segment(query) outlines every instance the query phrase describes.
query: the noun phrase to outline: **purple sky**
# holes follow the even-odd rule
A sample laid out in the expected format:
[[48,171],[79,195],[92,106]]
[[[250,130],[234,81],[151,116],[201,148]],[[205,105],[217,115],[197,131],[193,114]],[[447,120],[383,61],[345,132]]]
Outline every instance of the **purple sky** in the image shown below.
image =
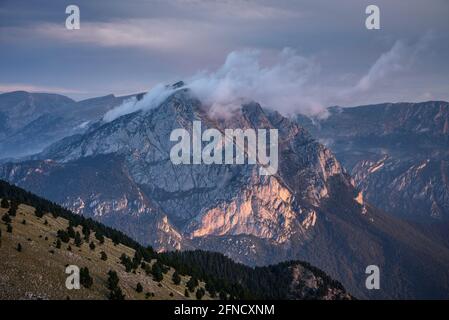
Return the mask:
[[[322,103],[350,105],[391,101],[449,100],[449,0],[372,0],[307,1],[293,0],[219,0],[91,1],[40,1],[0,0],[0,92],[19,90],[60,93],[78,99],[113,93],[117,95],[146,91],[157,84],[187,79],[203,70],[213,72],[221,67],[229,53],[256,49],[260,54],[261,68],[272,68],[278,64],[279,53],[287,47],[307,63],[313,71],[299,86],[304,93],[315,98],[322,95]],[[381,30],[369,31],[365,28],[365,9],[368,4],[377,4],[381,10]],[[65,30],[65,7],[70,4],[79,5],[81,12],[81,30]]]

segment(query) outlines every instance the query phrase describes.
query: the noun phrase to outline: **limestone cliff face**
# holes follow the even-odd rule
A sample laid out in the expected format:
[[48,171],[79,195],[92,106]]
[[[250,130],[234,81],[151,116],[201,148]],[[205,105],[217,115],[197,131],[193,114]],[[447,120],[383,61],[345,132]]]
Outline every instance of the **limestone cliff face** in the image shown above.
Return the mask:
[[[191,237],[199,237],[212,235],[216,236],[227,235],[252,235],[259,238],[269,239],[277,243],[283,243],[289,240],[293,233],[304,231],[300,224],[301,219],[304,220],[308,217],[306,213],[293,207],[293,195],[287,188],[282,186],[275,177],[270,177],[261,183],[252,185],[251,188],[246,188],[234,198],[222,203],[215,207],[205,210],[192,224],[190,233]],[[306,225],[311,227],[312,222]]]
[[328,118],[312,120],[300,115],[297,120],[334,151],[338,158],[350,172],[358,189],[363,191],[365,200],[399,217],[426,223],[432,222],[436,223],[449,220],[449,186],[447,178],[449,174],[449,103],[442,101],[431,101],[419,103],[402,103],[361,106],[353,108],[330,108]]
[[[418,292],[416,282],[423,283],[433,277],[432,285],[422,285],[440,296],[447,292],[443,279],[449,265],[443,258],[441,265],[429,260],[429,251],[438,252],[427,240],[410,243],[409,239],[416,239],[416,233],[407,226],[401,226],[399,236],[393,226],[396,222],[379,214],[361,197],[352,180],[329,149],[312,137],[302,126],[276,112],[264,109],[256,103],[248,103],[223,118],[218,118],[209,114],[208,109],[189,90],[177,88],[164,102],[155,108],[124,115],[110,122],[101,121],[89,127],[85,133],[60,140],[30,160],[0,165],[0,178],[10,181],[86,216],[91,217],[122,231],[144,244],[151,244],[158,251],[196,249],[205,249],[224,253],[237,261],[253,265],[269,264],[290,259],[304,259],[327,271],[358,296],[384,298],[404,296],[407,292]],[[183,128],[191,133],[193,121],[201,121],[203,129],[215,128],[221,131],[228,128],[279,129],[279,171],[271,176],[259,176],[259,165],[174,165],[170,160],[169,154],[174,143],[170,141],[170,134],[174,129]],[[382,292],[367,292],[360,276],[373,261],[386,268],[390,267]],[[424,270],[420,264],[415,268],[407,267],[419,263],[437,266],[426,274],[415,274],[415,270]],[[395,263],[397,256],[404,258],[400,265]],[[423,252],[421,243],[426,244]]]
[[[109,123],[101,123],[92,127],[86,134],[65,139],[53,145],[36,158],[49,159],[58,170],[49,169],[41,174],[37,173],[32,177],[27,174],[16,178],[10,169],[7,174],[9,180],[45,183],[53,175],[70,175],[69,168],[87,176],[78,185],[67,190],[44,194],[81,214],[116,223],[123,220],[123,216],[130,216],[132,221],[146,220],[158,230],[159,240],[142,230],[142,225],[135,230],[126,226],[126,230],[143,242],[149,242],[161,250],[171,247],[181,249],[188,239],[211,236],[236,235],[247,235],[269,240],[278,244],[287,243],[294,236],[305,241],[319,218],[316,209],[328,193],[328,179],[337,175],[344,180],[350,181],[344,171],[330,151],[316,141],[301,127],[276,112],[264,110],[256,103],[250,103],[222,119],[211,116],[205,107],[187,90],[182,89],[175,92],[156,109],[125,115]],[[280,168],[276,175],[266,177],[258,175],[258,165],[173,165],[169,158],[170,150],[173,145],[169,138],[171,131],[180,127],[191,131],[194,120],[200,120],[204,129],[215,128],[221,130],[237,128],[269,129],[274,128],[279,130]],[[160,224],[159,215],[164,215],[164,223]],[[168,247],[162,243],[171,239]],[[31,167],[40,162],[36,160]]]

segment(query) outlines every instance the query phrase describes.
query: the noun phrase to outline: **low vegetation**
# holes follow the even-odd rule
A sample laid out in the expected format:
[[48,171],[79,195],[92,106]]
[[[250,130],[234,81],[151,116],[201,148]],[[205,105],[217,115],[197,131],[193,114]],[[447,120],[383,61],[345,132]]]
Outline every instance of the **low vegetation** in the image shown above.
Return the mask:
[[[121,232],[108,227],[91,219],[75,214],[60,206],[0,180],[0,212],[6,231],[13,234],[7,239],[21,240],[25,235],[30,236],[28,243],[21,241],[20,248],[15,241],[15,252],[22,254],[22,266],[26,263],[23,259],[29,259],[29,265],[36,269],[37,259],[45,267],[44,261],[50,261],[55,264],[45,270],[35,270],[44,274],[54,269],[62,289],[57,292],[43,292],[50,298],[90,298],[119,300],[126,299],[288,299],[292,275],[288,271],[291,265],[300,264],[322,278],[324,286],[320,289],[324,296],[328,288],[345,289],[337,282],[332,280],[323,272],[303,262],[292,261],[268,267],[252,268],[235,262],[221,254],[201,251],[157,253],[150,247],[144,247]],[[63,266],[69,264],[80,265],[80,281],[83,288],[80,292],[70,291],[63,285],[66,277]],[[14,217],[17,214],[21,216],[20,221],[27,219],[27,224],[16,223]],[[7,251],[5,256],[14,257],[4,243],[0,250]],[[0,267],[5,271],[10,266],[6,263],[0,263]],[[0,296],[5,295],[15,297],[12,292],[0,292]],[[0,229],[0,242],[5,238]],[[11,218],[11,208],[14,208],[14,216]],[[13,226],[19,230],[14,235]],[[0,285],[4,285],[0,277]],[[46,259],[45,255],[52,255]]]

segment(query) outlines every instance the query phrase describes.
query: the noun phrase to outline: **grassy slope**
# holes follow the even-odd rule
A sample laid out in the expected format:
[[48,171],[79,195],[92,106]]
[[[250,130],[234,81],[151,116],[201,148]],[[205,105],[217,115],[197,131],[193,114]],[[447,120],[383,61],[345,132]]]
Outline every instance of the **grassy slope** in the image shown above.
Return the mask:
[[[60,250],[55,247],[57,230],[68,228],[68,221],[60,217],[55,218],[47,213],[42,219],[34,216],[34,208],[26,205],[20,205],[16,217],[12,217],[13,233],[7,233],[5,224],[1,221],[0,226],[2,235],[0,239],[0,299],[24,299],[28,298],[59,299],[106,299],[109,292],[106,285],[108,271],[113,270],[117,272],[120,279],[119,285],[127,299],[145,299],[145,292],[154,293],[155,296],[148,299],[186,299],[184,295],[185,285],[190,277],[182,277],[181,285],[174,285],[171,279],[174,269],[165,274],[160,286],[139,267],[136,274],[125,272],[125,268],[120,262],[119,258],[124,253],[131,257],[134,255],[134,250],[121,244],[114,246],[111,240],[107,238],[102,246],[95,238],[93,233],[89,239],[94,242],[96,246],[95,250],[91,250],[85,241],[80,248],[74,246],[72,238],[69,244],[62,243]],[[88,268],[93,279],[93,286],[88,289],[83,287],[79,290],[68,290],[65,286],[66,277],[65,266],[70,264]],[[143,293],[137,293],[134,289],[139,281],[144,287]],[[105,251],[108,257],[107,261],[100,260],[100,251]],[[22,253],[16,250],[18,243],[22,244]],[[0,217],[8,210],[0,209]],[[190,293],[191,300],[195,298],[195,294]],[[207,293],[203,299],[211,299]],[[72,251],[67,250],[68,245],[72,247]],[[22,224],[22,220],[26,220],[26,225]],[[44,225],[46,219],[49,225]]]

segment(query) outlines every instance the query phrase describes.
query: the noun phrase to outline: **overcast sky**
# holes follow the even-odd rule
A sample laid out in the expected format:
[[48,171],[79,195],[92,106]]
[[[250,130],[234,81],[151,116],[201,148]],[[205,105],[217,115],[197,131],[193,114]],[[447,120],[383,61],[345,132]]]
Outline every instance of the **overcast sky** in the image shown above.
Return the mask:
[[[449,100],[449,1],[445,0],[341,0],[337,1],[263,0],[169,0],[139,1],[133,0],[73,1],[38,0],[32,1],[0,0],[0,92],[19,90],[60,93],[78,99],[109,94],[121,95],[149,90],[158,83],[167,83],[189,78],[201,71],[214,72],[221,67],[231,52],[258,51],[261,67],[272,68],[278,64],[279,55],[286,48],[305,61],[307,77],[301,77],[298,90],[306,96],[321,97],[321,103],[351,105],[391,101]],[[365,7],[370,4],[377,4],[381,11],[381,30],[366,30],[365,25]],[[65,26],[65,7],[70,4],[79,5],[81,13],[81,30],[67,30]]]

